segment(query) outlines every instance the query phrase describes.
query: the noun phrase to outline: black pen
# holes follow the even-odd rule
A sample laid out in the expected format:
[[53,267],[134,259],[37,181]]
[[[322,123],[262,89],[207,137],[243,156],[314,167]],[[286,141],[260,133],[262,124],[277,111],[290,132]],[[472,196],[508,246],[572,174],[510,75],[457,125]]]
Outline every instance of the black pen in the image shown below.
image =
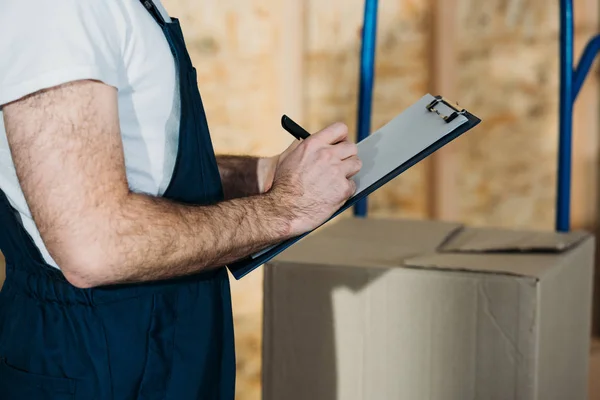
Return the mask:
[[281,119],[281,124],[284,129],[295,137],[296,139],[301,140],[307,139],[311,134],[288,117],[288,116],[284,114]]

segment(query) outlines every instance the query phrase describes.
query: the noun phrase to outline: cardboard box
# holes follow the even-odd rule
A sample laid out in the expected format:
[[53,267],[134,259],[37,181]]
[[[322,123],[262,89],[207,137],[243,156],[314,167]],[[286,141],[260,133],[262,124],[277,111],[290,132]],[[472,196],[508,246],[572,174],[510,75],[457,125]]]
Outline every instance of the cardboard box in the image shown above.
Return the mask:
[[466,228],[458,224],[434,222],[346,219],[316,232],[288,250],[266,266],[263,353],[263,388],[265,400],[330,400],[334,399],[481,400],[583,400],[587,398],[588,365],[590,340],[594,242],[590,235],[580,232],[566,234]]

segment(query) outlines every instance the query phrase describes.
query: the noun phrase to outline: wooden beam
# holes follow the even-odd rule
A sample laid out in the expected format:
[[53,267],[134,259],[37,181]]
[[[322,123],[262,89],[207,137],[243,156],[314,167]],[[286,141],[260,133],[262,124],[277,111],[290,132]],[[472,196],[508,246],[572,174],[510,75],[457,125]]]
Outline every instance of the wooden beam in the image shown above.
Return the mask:
[[305,1],[291,0],[282,0],[281,3],[282,10],[279,29],[280,35],[280,41],[279,45],[280,53],[280,66],[281,114],[285,113],[302,124],[304,116],[304,64],[305,48],[304,44],[305,38]]
[[[571,225],[573,229],[591,229],[597,222],[598,214],[598,136],[600,132],[598,113],[600,105],[598,101],[598,72],[597,63],[592,68],[581,90],[574,107],[573,129],[572,187],[571,210]],[[597,33],[599,27],[598,2],[594,0],[579,0],[574,3],[575,21],[575,59],[577,63],[583,49],[591,37]]]
[[[456,102],[456,87],[457,57],[456,52],[457,12],[456,14],[458,0],[431,0],[431,17],[430,66],[429,92],[434,95],[441,95]],[[459,218],[458,203],[458,197],[455,179],[458,168],[456,160],[457,156],[455,143],[451,143],[435,153],[427,161],[426,167],[428,186],[428,218],[451,220]]]

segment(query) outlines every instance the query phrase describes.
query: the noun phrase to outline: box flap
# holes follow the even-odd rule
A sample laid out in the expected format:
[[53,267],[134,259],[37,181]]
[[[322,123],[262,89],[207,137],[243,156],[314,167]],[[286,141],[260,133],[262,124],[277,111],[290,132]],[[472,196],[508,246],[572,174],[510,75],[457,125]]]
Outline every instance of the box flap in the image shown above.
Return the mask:
[[398,267],[466,271],[539,278],[569,254],[568,250],[576,246],[591,236],[584,232],[563,233],[522,231],[485,228],[463,228],[461,224],[434,221],[346,218],[336,223],[325,226],[314,234],[310,235],[275,258],[269,264],[306,264],[364,268],[369,267],[387,268]]
[[531,253],[527,254],[485,253],[478,254],[468,253],[431,253],[433,254],[418,256],[404,260],[404,266],[413,268],[462,271],[508,275],[526,277],[539,278],[550,268],[557,263],[557,256],[549,254]]
[[570,250],[587,240],[591,240],[592,236],[585,232],[558,233],[534,232],[481,228],[469,228],[458,231],[434,252],[410,258],[404,261],[406,267],[435,269],[456,270],[540,278],[555,266],[560,265],[569,257]]
[[414,256],[434,252],[452,233],[461,228],[461,224],[429,221],[396,220],[372,218],[345,218],[336,223],[325,226],[318,233],[308,236],[296,245],[291,247],[269,263],[294,263],[364,267],[397,267],[402,266],[404,259]]
[[484,252],[488,253],[501,252],[505,253],[514,252],[543,252],[554,253],[564,251],[576,245],[589,235],[585,232],[572,232],[564,233],[533,231],[521,231],[504,229],[484,228],[465,228],[453,235],[440,247],[439,251],[444,252]]

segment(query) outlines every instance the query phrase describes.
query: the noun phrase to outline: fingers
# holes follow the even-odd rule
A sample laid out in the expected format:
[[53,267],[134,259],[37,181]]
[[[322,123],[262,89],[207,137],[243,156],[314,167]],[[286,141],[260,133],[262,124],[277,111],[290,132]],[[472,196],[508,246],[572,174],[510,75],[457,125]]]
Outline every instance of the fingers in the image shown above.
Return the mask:
[[344,160],[350,157],[358,155],[358,149],[357,145],[348,141],[344,141],[330,147],[331,151],[335,157],[341,160]]
[[348,129],[346,125],[338,122],[333,124],[322,130],[312,135],[306,141],[318,141],[324,144],[335,144],[347,139],[348,135]]
[[283,158],[295,150],[302,142],[298,140],[294,140],[281,155],[283,156],[280,158]]
[[352,197],[356,192],[357,187],[355,182],[352,180],[348,180],[348,187],[346,195],[347,199],[348,198]]
[[362,166],[362,161],[356,156],[351,156],[341,162],[340,167],[346,178],[350,178],[355,175],[359,172]]

